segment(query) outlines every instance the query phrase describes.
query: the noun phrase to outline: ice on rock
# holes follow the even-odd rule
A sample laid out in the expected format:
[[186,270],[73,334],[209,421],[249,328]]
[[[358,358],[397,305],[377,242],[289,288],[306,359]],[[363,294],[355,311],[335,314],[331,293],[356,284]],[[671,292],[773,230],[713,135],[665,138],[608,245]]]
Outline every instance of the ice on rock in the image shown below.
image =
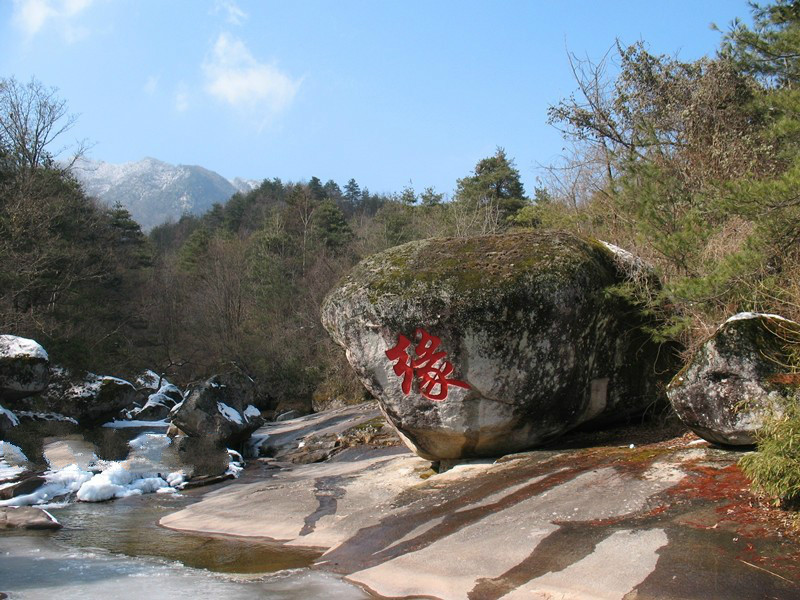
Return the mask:
[[261,415],[261,411],[253,405],[248,405],[244,412],[244,416],[249,419],[250,418],[258,417]]
[[242,425],[243,423],[242,417],[240,413],[232,407],[222,402],[217,402],[217,407],[219,412],[223,415],[226,420]]
[[49,503],[53,500],[79,491],[83,485],[93,477],[92,472],[81,470],[75,463],[57,471],[44,473],[45,483],[32,493],[15,497],[8,500],[0,501],[0,506],[19,506]]
[[8,442],[0,441],[0,481],[5,481],[14,479],[20,474],[26,471],[25,465],[28,460],[23,451],[17,446]]
[[5,501],[0,501],[0,505],[26,505],[50,503],[54,499],[74,494],[78,501],[95,502],[134,495],[157,492],[173,492],[180,488],[185,481],[185,474],[179,470],[173,470],[165,461],[164,451],[170,446],[171,441],[166,435],[145,433],[130,441],[131,453],[125,461],[101,461],[91,470],[83,470],[75,463],[58,470],[45,473],[45,483],[34,492]]

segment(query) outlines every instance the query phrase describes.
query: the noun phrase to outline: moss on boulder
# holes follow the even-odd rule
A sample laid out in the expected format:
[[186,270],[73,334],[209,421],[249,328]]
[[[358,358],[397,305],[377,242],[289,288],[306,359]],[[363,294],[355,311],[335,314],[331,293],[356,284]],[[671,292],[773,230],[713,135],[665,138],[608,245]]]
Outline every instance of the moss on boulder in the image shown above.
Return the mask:
[[[529,232],[461,239],[435,239],[408,243],[365,259],[327,297],[322,308],[322,322],[337,343],[345,348],[348,360],[368,390],[377,397],[388,419],[421,456],[433,459],[493,456],[532,447],[588,421],[611,420],[639,413],[660,399],[659,383],[669,352],[661,352],[641,328],[648,322],[640,309],[609,290],[628,278],[612,248],[598,241],[558,232]],[[430,399],[443,391],[436,383],[425,395],[418,370],[408,394],[404,393],[393,362],[385,354],[403,334],[411,343],[410,354],[421,340],[419,330],[440,338],[445,357],[433,364],[441,368],[445,359],[455,368],[448,378],[465,382],[470,388],[448,385],[446,399]]]

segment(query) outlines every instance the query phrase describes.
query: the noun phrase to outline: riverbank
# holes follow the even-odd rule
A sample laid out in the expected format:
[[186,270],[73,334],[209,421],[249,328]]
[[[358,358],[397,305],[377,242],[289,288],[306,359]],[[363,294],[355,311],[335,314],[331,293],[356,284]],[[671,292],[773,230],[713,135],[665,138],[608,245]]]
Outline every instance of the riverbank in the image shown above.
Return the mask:
[[[160,520],[163,526],[180,531],[274,540],[288,549],[322,549],[324,553],[314,562],[317,569],[338,574],[383,597],[488,598],[730,598],[800,598],[800,542],[781,512],[762,505],[752,496],[736,462],[742,453],[716,448],[692,435],[634,427],[596,434],[574,434],[548,449],[506,456],[496,461],[473,461],[436,474],[428,463],[399,446],[372,447],[368,444],[347,448],[323,463],[299,464],[277,459],[261,459],[269,467],[263,480],[234,483],[204,495],[203,500]],[[335,412],[263,427],[258,434],[282,436],[275,454],[319,443],[319,434],[334,425],[340,430],[351,430],[359,425]]]

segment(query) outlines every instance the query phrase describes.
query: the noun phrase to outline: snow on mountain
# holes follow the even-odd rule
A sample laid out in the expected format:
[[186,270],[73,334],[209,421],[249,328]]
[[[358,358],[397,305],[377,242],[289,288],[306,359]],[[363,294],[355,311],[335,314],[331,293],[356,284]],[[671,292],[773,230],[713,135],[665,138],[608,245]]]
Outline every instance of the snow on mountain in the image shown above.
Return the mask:
[[145,158],[137,162],[114,164],[86,159],[81,160],[73,167],[73,173],[89,195],[97,198],[110,207],[119,202],[129,210],[136,221],[147,231],[160,224],[170,221],[175,221],[185,214],[202,214],[211,208],[214,203],[224,203],[236,192],[247,192],[258,186],[261,182],[236,178],[232,182],[212,171],[196,165],[174,165],[152,158]]
[[246,193],[258,187],[262,183],[259,180],[245,179],[237,177],[230,181],[238,191],[242,193]]

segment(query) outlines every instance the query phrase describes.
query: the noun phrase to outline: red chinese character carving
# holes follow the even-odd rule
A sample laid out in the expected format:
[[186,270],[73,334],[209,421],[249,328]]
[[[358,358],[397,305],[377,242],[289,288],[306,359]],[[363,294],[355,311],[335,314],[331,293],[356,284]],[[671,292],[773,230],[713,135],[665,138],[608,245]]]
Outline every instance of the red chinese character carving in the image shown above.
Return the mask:
[[[393,367],[395,374],[403,377],[401,388],[404,394],[408,394],[411,389],[412,380],[415,374],[420,380],[420,392],[427,398],[433,401],[442,401],[447,397],[449,385],[470,389],[469,385],[462,381],[448,378],[455,368],[449,361],[443,360],[446,356],[446,352],[437,350],[441,343],[441,338],[429,334],[421,328],[416,330],[415,335],[421,337],[415,348],[416,359],[412,359],[408,352],[408,347],[412,344],[404,335],[398,333],[398,342],[394,347],[386,351],[386,356],[393,361],[398,361]],[[438,392],[433,391],[438,385]]]

